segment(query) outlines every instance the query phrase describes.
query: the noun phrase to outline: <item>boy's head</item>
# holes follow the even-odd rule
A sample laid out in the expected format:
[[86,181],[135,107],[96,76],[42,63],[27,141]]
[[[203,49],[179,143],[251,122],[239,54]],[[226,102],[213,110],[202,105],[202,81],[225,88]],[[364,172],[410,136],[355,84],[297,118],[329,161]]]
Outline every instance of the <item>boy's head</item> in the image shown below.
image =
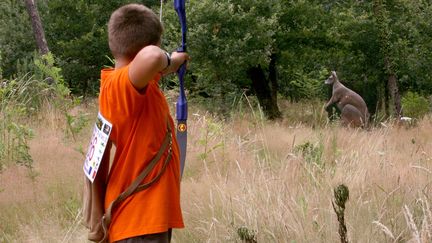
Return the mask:
[[122,57],[132,59],[144,47],[150,45],[160,45],[161,37],[163,31],[163,27],[155,13],[150,9],[143,5],[137,4],[129,4],[119,8],[112,13],[108,25],[108,36],[110,49],[115,58]]

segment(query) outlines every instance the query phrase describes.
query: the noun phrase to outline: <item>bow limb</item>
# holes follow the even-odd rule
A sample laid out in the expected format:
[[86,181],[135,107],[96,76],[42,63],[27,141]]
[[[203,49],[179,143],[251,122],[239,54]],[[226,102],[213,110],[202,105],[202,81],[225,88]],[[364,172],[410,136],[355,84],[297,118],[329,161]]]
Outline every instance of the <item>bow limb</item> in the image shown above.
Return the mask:
[[[179,79],[180,93],[176,105],[177,132],[176,133],[180,151],[180,172],[182,176],[184,170],[186,154],[187,140],[187,122],[188,110],[187,101],[184,89],[184,77],[186,73],[186,62],[180,66],[180,67],[177,73]],[[181,46],[176,50],[179,52],[187,52],[186,43],[186,34],[187,30],[186,19],[185,4],[185,0],[174,0],[174,7],[178,15],[181,27],[181,33],[182,39]]]

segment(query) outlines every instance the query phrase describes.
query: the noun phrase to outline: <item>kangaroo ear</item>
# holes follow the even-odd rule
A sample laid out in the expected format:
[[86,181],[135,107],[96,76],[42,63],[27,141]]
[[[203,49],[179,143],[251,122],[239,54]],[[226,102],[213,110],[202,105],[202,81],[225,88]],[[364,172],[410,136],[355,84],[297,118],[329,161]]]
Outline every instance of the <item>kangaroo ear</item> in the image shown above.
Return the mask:
[[332,71],[331,74],[333,77],[337,79],[336,71]]

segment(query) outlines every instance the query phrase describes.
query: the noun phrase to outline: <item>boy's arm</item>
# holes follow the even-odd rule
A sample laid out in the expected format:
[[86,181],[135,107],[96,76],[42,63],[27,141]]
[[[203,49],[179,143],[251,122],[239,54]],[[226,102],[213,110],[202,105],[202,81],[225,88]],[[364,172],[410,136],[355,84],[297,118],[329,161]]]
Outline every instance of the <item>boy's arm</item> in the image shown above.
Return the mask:
[[129,68],[129,77],[132,83],[137,90],[141,90],[147,85],[149,81],[153,79],[157,73],[168,74],[177,71],[180,65],[190,58],[187,53],[180,53],[176,52],[172,53],[171,57],[169,58],[162,49],[157,46],[151,45],[143,48],[135,57],[131,62]]

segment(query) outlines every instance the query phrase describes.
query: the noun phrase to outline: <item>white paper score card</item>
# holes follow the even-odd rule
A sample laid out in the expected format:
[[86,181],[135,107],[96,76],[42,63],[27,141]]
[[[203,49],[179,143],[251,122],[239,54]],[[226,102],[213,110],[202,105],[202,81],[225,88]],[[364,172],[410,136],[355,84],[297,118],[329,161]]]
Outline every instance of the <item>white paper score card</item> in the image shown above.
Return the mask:
[[83,169],[85,174],[90,181],[93,182],[95,178],[101,162],[105,150],[107,145],[112,128],[112,124],[108,121],[99,113],[98,114],[97,120],[95,124],[86,156],[84,163]]

